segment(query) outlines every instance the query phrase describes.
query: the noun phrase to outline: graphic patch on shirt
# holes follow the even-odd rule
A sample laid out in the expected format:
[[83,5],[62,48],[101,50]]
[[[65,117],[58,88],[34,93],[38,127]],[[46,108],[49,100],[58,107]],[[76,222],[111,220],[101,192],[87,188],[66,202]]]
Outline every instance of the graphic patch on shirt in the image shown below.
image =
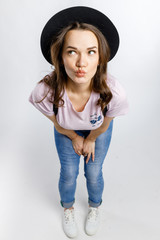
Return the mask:
[[90,122],[93,128],[94,127],[100,125],[102,122],[102,116],[100,115],[97,116],[97,113],[90,115]]

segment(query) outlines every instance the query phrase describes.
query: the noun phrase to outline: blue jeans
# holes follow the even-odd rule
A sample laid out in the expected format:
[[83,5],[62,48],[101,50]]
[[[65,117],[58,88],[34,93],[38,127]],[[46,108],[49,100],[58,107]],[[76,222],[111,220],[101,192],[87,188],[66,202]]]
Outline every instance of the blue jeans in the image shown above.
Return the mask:
[[[75,201],[76,182],[79,171],[80,156],[76,153],[73,148],[71,139],[65,135],[58,132],[54,126],[54,135],[57,151],[60,161],[61,166],[59,182],[59,191],[61,200],[60,201],[62,207],[67,208],[71,208]],[[88,202],[91,207],[98,207],[102,202],[102,195],[104,187],[104,182],[102,170],[102,166],[108,150],[110,144],[112,132],[113,124],[113,120],[112,120],[107,130],[103,133],[98,136],[95,142],[95,159],[93,163],[91,156],[88,163],[86,164],[86,157],[84,157],[84,175],[86,179],[86,183],[88,194]],[[85,138],[90,134],[90,130],[74,130],[77,134]]]

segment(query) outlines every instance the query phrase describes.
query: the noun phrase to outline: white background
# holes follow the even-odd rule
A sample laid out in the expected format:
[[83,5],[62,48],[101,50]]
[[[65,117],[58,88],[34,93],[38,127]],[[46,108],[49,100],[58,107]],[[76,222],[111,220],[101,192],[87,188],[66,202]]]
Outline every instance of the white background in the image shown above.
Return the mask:
[[[160,163],[159,144],[160,130],[159,126],[160,116],[160,104],[159,97],[160,85],[159,81],[160,71],[160,29],[159,25],[160,19],[160,8],[158,0],[113,0],[71,1],[67,0],[63,1],[47,0],[43,1],[31,0],[0,1],[0,35],[1,41],[0,48],[0,81],[1,85],[0,96],[0,107],[1,111],[0,122],[0,240],[38,240],[67,239],[63,232],[61,224],[62,210],[59,201],[58,183],[60,166],[54,142],[53,124],[28,102],[29,95],[36,83],[47,73],[51,71],[51,67],[42,56],[39,42],[42,29],[51,16],[63,8],[80,5],[89,6],[101,11],[111,19],[118,29],[121,41],[119,50],[116,56],[109,64],[109,70],[121,83],[125,87],[130,105],[130,111],[128,115],[115,119],[112,142],[104,166],[105,187],[103,197],[103,203],[101,207],[102,221],[99,232],[91,239],[126,240],[160,240]],[[83,171],[83,159],[81,159],[79,175],[77,185],[75,209],[79,228],[79,239],[89,239],[83,229],[85,217],[87,213],[87,193]]]

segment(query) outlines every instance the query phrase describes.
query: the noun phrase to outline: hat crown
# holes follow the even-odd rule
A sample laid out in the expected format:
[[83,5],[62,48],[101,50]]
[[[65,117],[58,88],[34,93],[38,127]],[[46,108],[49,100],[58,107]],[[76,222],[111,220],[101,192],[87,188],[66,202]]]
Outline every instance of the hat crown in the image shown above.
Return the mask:
[[93,25],[99,29],[102,33],[106,39],[109,45],[110,49],[110,57],[109,62],[115,56],[118,50],[119,46],[119,36],[118,32],[116,28],[109,18],[106,15],[99,11],[95,9],[89,7],[83,6],[75,6],[77,7],[72,7],[61,10],[50,18],[42,30],[40,42],[42,54],[48,62],[52,64],[51,59],[50,52],[50,48],[53,37],[55,35],[63,28],[66,27],[71,23],[77,21],[80,23],[87,23]]

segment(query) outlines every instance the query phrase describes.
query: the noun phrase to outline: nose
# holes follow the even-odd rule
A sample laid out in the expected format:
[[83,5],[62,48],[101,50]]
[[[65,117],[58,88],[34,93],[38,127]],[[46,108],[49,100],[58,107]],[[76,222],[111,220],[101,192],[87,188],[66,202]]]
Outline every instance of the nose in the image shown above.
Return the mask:
[[79,67],[86,67],[87,65],[87,59],[85,55],[83,54],[79,54],[76,62],[76,66]]

